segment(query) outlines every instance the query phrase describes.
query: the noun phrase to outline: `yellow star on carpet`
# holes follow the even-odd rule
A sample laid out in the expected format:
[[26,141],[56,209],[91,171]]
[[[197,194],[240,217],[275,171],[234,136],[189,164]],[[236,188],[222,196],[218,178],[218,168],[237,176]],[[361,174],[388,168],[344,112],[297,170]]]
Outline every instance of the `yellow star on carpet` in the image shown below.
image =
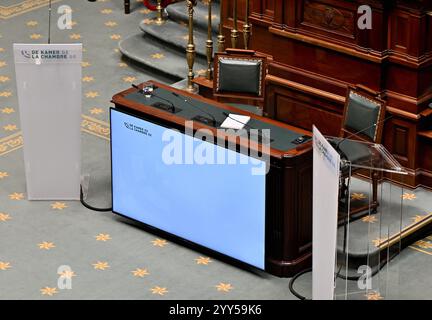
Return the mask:
[[119,62],[121,63],[118,63],[118,66],[122,68],[127,67],[129,66],[125,63],[123,62]]
[[2,179],[9,176],[7,172],[0,172],[0,179]]
[[113,40],[117,40],[121,39],[121,35],[117,34],[114,34],[109,37]]
[[5,49],[0,47],[0,52],[4,52],[5,50]]
[[67,27],[71,28],[77,25],[77,22],[76,21],[72,21],[72,22],[66,24]]
[[422,248],[427,249],[431,249],[432,247],[432,243],[427,241],[421,240],[418,241],[414,243],[416,244],[413,245],[416,245]]
[[9,124],[5,126],[2,128],[6,131],[13,131],[17,130],[17,129],[16,125]]
[[123,80],[124,82],[131,83],[137,80],[137,79],[136,77],[128,76],[129,77],[124,77]]
[[10,78],[6,76],[0,76],[0,82],[4,83],[10,81]]
[[75,272],[70,270],[66,270],[57,274],[61,276],[60,277],[68,279],[72,279],[71,278],[76,276]]
[[86,93],[86,97],[89,98],[95,98],[99,96],[99,93],[95,91],[90,91]]
[[100,11],[102,14],[111,14],[112,12],[112,10],[110,9],[104,9]]
[[5,114],[10,114],[15,112],[16,111],[12,108],[11,108],[5,107],[7,108],[4,108],[0,111]]
[[373,291],[368,293],[364,296],[368,299],[366,300],[382,300],[383,298],[380,294],[379,292]]
[[30,38],[34,40],[42,38],[42,35],[40,34],[34,34],[36,33],[32,34],[31,33]]
[[156,287],[151,288],[152,294],[157,294],[162,296],[166,294],[169,291],[164,287],[154,286]]
[[5,97],[7,98],[13,95],[12,94],[10,91],[2,91],[4,92],[0,92],[0,97]]
[[9,195],[9,198],[12,200],[22,200],[24,198],[24,194],[22,193],[15,193],[17,192],[14,193]]
[[214,287],[218,288],[217,289],[217,291],[227,292],[231,291],[234,287],[232,287],[232,285],[228,283],[221,283],[223,282],[220,283]]
[[53,242],[48,242],[44,241],[44,242],[38,244],[39,248],[40,249],[49,250],[53,248],[55,248],[55,246]]
[[3,67],[4,67],[8,64],[4,61],[0,61],[0,68]]
[[351,200],[362,200],[368,198],[362,193],[352,193],[351,196]]
[[67,8],[63,10],[63,13],[69,13],[67,14],[73,13],[73,9],[71,8]]
[[62,210],[68,207],[67,206],[65,203],[61,202],[56,202],[51,204],[51,208],[55,210]]
[[114,27],[118,25],[117,22],[113,21],[107,21],[106,23],[105,21],[105,26],[110,27]]
[[91,76],[86,76],[82,78],[82,81],[85,82],[90,82],[94,81],[94,78]]
[[103,109],[99,108],[92,108],[91,110],[90,108],[90,113],[94,115],[102,114],[104,112]]
[[41,294],[44,295],[53,296],[53,295],[58,293],[57,288],[46,287],[41,289],[40,290]]
[[69,35],[70,39],[74,40],[78,40],[81,39],[81,35],[79,34],[74,34],[76,33],[70,35],[70,37]]
[[[219,16],[215,15],[212,15],[214,14],[211,15],[212,19],[215,19]],[[207,15],[209,14],[205,15],[205,19],[208,20],[209,15]]]
[[363,217],[361,220],[364,222],[370,223],[374,223],[378,220],[377,219],[376,217],[372,215],[370,215]]
[[9,262],[6,262],[0,261],[0,270],[4,271],[11,268],[11,266]]
[[38,24],[38,22],[33,20],[32,21],[28,21],[26,24],[27,26],[32,27],[37,26]]
[[96,241],[101,241],[105,242],[112,239],[109,234],[103,234],[102,233],[98,234],[96,237],[95,235]]
[[142,269],[138,268],[135,270],[130,272],[136,277],[138,277],[142,278],[147,275],[149,275],[149,271],[148,273],[147,269]]
[[94,269],[99,270],[107,270],[105,269],[109,268],[109,264],[106,262],[101,262],[99,261],[93,264],[94,268]]
[[412,200],[416,199],[416,195],[412,193],[404,193],[401,197],[403,198],[401,199],[408,200]]
[[5,213],[1,213],[0,211],[0,220],[1,222],[5,222],[12,219],[10,215]]
[[200,257],[195,259],[196,263],[199,265],[207,265],[211,262],[212,262],[210,258],[206,257],[204,257],[200,256]]
[[148,14],[152,11],[148,9],[142,9],[138,11],[140,12],[138,13],[144,14]]
[[163,59],[165,57],[164,54],[160,53],[154,53],[156,54],[152,54],[151,57],[154,59]]
[[91,66],[92,65],[88,62],[84,62],[84,60],[81,64],[83,68]]
[[152,241],[151,241],[154,246],[163,247],[167,244],[167,241],[162,239],[156,239]]
[[428,216],[415,215],[417,216],[410,218],[413,219],[413,223],[417,223],[421,221],[426,217]]

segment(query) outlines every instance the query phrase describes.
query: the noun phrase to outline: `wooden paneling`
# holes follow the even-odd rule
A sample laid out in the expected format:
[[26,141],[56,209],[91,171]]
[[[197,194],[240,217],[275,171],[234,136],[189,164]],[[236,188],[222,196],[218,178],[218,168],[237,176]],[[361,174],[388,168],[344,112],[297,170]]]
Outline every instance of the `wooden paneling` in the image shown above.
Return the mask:
[[[421,131],[420,116],[432,100],[432,13],[432,0],[399,0],[395,1],[365,0],[254,0],[252,48],[271,57],[267,85],[267,96],[264,111],[271,117],[307,129],[314,123],[327,133],[337,134],[343,103],[338,97],[343,96],[347,86],[361,84],[381,93],[395,117],[387,124],[384,134],[384,144],[397,158],[401,163],[413,172],[413,176],[405,179],[412,188],[425,182],[432,188],[431,169],[425,168],[424,154],[418,149],[431,147],[432,139],[418,138],[416,133]],[[372,30],[360,30],[357,26],[359,5],[368,4],[372,10]]]
[[353,39],[355,34],[355,26],[356,22],[355,20],[356,14],[353,8],[349,9],[327,4],[320,1],[310,0],[305,0],[303,3],[303,7],[299,9],[299,22],[302,27],[313,29],[315,31],[321,33],[332,33]]

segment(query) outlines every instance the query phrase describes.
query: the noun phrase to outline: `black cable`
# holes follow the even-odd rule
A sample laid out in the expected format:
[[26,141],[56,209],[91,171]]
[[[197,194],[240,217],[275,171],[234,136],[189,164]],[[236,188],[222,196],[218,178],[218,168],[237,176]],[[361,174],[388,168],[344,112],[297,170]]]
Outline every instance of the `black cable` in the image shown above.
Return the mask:
[[289,283],[289,289],[291,293],[299,299],[302,300],[311,300],[299,294],[293,287],[294,283],[296,280],[298,278],[304,274],[305,274],[312,271],[312,268],[309,268],[302,271],[301,271],[292,277]]
[[102,212],[107,212],[112,211],[112,207],[108,208],[97,208],[90,205],[85,202],[84,199],[83,194],[82,185],[80,185],[80,201],[82,205],[88,209],[89,209],[93,211]]

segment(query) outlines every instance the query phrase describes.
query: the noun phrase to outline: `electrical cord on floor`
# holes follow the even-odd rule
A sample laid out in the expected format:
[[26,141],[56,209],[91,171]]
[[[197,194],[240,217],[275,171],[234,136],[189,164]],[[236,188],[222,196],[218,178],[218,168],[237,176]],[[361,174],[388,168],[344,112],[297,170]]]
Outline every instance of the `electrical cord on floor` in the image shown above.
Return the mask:
[[85,202],[83,194],[82,185],[80,185],[80,201],[83,206],[93,211],[102,212],[107,212],[112,211],[112,207],[108,208],[97,208],[90,205]]
[[299,299],[302,300],[311,300],[307,298],[298,293],[293,287],[294,283],[296,280],[298,278],[304,274],[305,274],[312,271],[312,268],[309,268],[302,271],[301,271],[292,277],[289,283],[289,289],[291,293]]

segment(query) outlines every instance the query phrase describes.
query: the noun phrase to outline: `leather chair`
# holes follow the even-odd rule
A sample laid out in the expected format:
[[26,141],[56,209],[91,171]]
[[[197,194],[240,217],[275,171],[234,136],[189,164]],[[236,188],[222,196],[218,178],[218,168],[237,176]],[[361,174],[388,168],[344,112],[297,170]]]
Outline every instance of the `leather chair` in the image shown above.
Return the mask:
[[267,60],[266,56],[260,55],[253,50],[231,49],[226,49],[226,53],[215,53],[214,66],[213,96],[216,100],[225,102],[254,113],[262,113],[262,106],[264,101],[265,89],[265,78],[267,70]]
[[[386,102],[380,98],[379,93],[358,84],[356,87],[349,86],[347,92],[339,141],[347,137],[351,140],[355,140],[380,144],[381,143],[385,117],[386,107]],[[349,140],[339,144],[336,139],[336,144],[339,150],[338,151],[350,161],[357,162],[369,159],[370,155],[369,149],[363,145],[358,143],[349,143]],[[370,178],[372,179],[372,200],[369,207],[375,213],[379,204],[377,199],[379,174],[377,171],[373,171]],[[346,181],[350,172],[342,168],[341,195],[341,199],[346,195],[348,188]],[[368,210],[369,205],[365,205],[350,209],[350,214],[356,214]],[[352,170],[351,175],[361,169]],[[352,218],[361,218],[363,214]],[[357,132],[362,131],[362,133]]]

